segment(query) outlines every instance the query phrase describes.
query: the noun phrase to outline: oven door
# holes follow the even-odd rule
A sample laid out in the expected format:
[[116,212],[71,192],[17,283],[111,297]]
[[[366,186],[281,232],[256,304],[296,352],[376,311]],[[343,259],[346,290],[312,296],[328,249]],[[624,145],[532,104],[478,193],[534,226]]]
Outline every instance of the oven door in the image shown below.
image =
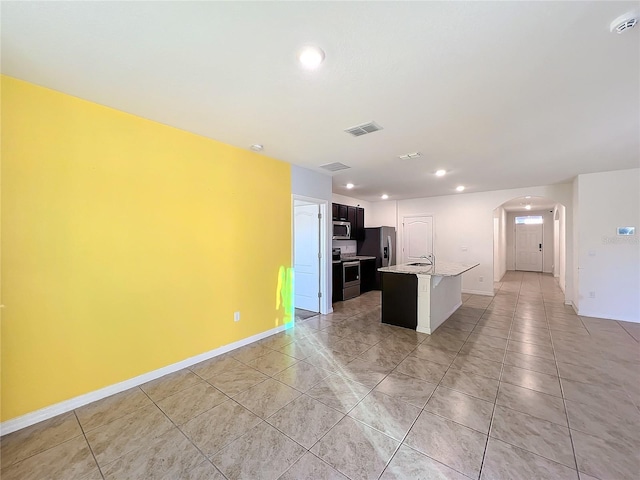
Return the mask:
[[356,285],[360,285],[360,261],[351,261],[349,262],[343,262],[343,287],[346,288],[351,287]]

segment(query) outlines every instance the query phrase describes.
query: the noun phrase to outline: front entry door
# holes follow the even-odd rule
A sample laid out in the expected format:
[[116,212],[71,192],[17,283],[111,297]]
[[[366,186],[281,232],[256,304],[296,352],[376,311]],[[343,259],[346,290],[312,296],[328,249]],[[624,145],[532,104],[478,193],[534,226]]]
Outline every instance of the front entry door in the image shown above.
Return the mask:
[[542,244],[543,232],[543,224],[516,224],[516,239],[515,243],[516,255],[516,259],[515,266],[516,270],[538,272],[542,272],[543,260]]
[[294,258],[295,280],[295,307],[319,313],[319,298],[320,284],[319,280],[320,264],[320,232],[319,205],[313,204],[294,205]]
[[424,261],[424,257],[433,254],[433,216],[411,216],[409,217],[403,217],[403,263],[416,262]]

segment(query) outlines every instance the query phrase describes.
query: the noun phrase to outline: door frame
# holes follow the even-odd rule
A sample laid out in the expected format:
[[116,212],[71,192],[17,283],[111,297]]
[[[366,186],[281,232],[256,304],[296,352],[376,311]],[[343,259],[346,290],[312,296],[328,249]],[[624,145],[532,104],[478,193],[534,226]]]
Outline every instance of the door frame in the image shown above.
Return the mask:
[[[321,215],[319,241],[319,250],[321,254],[319,274],[319,291],[321,295],[319,304],[320,308],[320,314],[327,314],[332,312],[332,306],[330,293],[331,289],[329,283],[331,279],[328,277],[330,254],[329,256],[330,243],[328,237],[330,231],[328,223],[331,219],[328,215],[329,202],[326,200],[294,194],[292,194],[291,207],[291,264],[293,269],[295,258],[295,203],[298,201],[319,205]],[[295,277],[294,279],[294,289],[295,287]]]
[[[293,296],[295,309],[299,308],[319,314],[321,297],[318,295],[321,290],[320,273],[321,264],[320,237],[320,226],[321,222],[320,205],[306,201],[294,200],[294,261],[293,266],[295,274]],[[304,251],[304,259],[303,264],[297,265],[299,251]],[[306,277],[304,292],[302,290],[303,277]],[[302,227],[298,221],[304,221],[304,227]],[[298,244],[299,239],[304,245]],[[302,292],[305,297],[299,297]],[[300,267],[300,272],[296,269]],[[300,215],[301,210],[304,214]]]
[[[397,264],[403,263],[407,263],[405,256],[404,247],[404,229],[405,219],[419,217],[432,217],[432,230],[431,234],[432,252],[435,256],[436,244],[436,239],[435,226],[436,218],[433,213],[423,213],[421,214],[407,214],[403,215],[400,219],[400,223],[399,227],[400,234],[397,233],[396,246],[396,256],[399,260],[400,257],[397,252],[400,248],[402,252],[402,262],[397,262]],[[397,239],[400,237],[400,240]]]
[[[511,224],[508,220],[508,215],[514,213],[524,216],[534,214],[538,209],[530,211],[517,209],[506,209],[505,205],[513,200],[520,199],[525,193],[549,201],[559,213],[559,247],[558,268],[559,272],[558,283],[564,295],[564,304],[573,306],[576,311],[578,310],[576,304],[577,300],[573,298],[578,289],[577,284],[578,278],[574,274],[575,267],[572,261],[573,257],[570,250],[572,235],[576,235],[572,228],[574,218],[571,197],[560,200],[564,195],[546,195],[546,189],[541,195],[534,192],[523,190],[521,195],[505,197],[500,203],[494,206],[494,211],[501,207],[507,217],[505,227],[508,232]],[[493,241],[498,243],[499,253],[505,257],[505,273],[515,270],[515,258],[512,269],[508,259],[510,246],[506,238],[504,243],[494,235]],[[552,226],[555,230],[555,222]],[[544,259],[543,261],[543,272],[544,270]],[[494,278],[496,273],[494,267]]]
[[[539,273],[544,273],[545,247],[544,236],[545,232],[544,223],[544,219],[542,223],[534,225],[540,226],[541,236],[541,243],[542,247],[541,252],[541,268],[539,271],[535,270],[519,270],[517,262],[518,252],[518,243],[517,239],[518,229],[518,225],[514,223],[513,227],[514,231],[513,239],[514,243],[514,271],[527,271]],[[532,216],[530,215],[520,215],[523,216]]]

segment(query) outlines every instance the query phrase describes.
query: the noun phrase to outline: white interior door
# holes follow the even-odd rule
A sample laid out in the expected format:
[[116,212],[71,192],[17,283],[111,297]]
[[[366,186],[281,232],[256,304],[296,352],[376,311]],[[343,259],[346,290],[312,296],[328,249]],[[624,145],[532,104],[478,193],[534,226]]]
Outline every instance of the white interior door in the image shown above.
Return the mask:
[[424,257],[433,254],[433,216],[412,216],[410,217],[403,217],[403,263],[424,261]]
[[543,262],[542,244],[543,240],[543,224],[516,224],[515,247],[515,269],[525,271],[542,272]]
[[314,204],[294,205],[294,251],[295,295],[294,299],[295,307],[315,312],[320,312],[320,301],[319,297],[320,287],[320,221],[319,217],[320,209],[319,205]]

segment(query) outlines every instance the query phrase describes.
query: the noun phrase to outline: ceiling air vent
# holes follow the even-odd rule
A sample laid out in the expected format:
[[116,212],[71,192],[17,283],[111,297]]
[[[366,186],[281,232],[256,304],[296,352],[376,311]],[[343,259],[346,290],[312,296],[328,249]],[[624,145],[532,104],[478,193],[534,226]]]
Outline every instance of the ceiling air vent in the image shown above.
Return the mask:
[[348,166],[338,162],[328,164],[322,165],[319,167],[322,168],[332,172],[352,168]]
[[357,126],[351,127],[344,131],[354,136],[360,136],[374,132],[382,129],[382,127],[378,125],[374,122],[371,122],[363,124]]
[[402,160],[405,160],[417,158],[422,156],[423,155],[419,152],[412,152],[414,153],[409,153],[404,155],[400,155],[398,158]]

